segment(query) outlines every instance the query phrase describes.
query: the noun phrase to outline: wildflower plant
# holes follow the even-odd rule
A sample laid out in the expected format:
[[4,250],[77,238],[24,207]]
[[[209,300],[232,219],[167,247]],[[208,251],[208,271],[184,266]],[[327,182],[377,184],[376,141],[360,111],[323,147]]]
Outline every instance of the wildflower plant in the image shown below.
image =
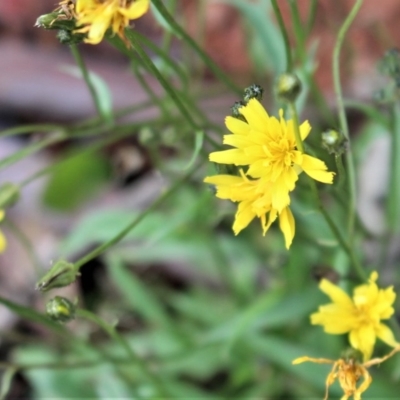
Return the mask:
[[[36,26],[71,52],[76,67],[67,66],[64,72],[85,83],[95,114],[67,123],[40,120],[42,113],[26,123],[1,130],[2,141],[24,134],[17,150],[0,160],[1,170],[37,154],[49,163],[41,170],[26,168],[0,184],[0,220],[6,236],[0,231],[0,302],[21,324],[0,318],[2,352],[0,398],[21,394],[21,381],[30,383],[21,398],[134,398],[142,399],[309,398],[353,400],[398,397],[400,334],[397,290],[399,285],[397,244],[400,232],[400,52],[390,48],[378,64],[386,84],[368,104],[346,97],[354,95],[349,75],[358,54],[350,30],[364,2],[354,0],[351,9],[329,25],[335,38],[332,50],[320,40],[321,2],[284,0],[222,2],[163,0],[62,0],[37,19]],[[375,193],[380,202],[369,201],[362,187],[384,179],[374,167],[375,176],[362,170],[379,135],[392,144],[379,165],[388,164],[388,183],[384,193]],[[133,81],[135,90],[117,93],[112,79],[102,77],[101,59],[115,58],[111,71],[128,86]],[[366,203],[379,203],[382,230],[370,228],[373,212],[363,213]],[[41,178],[42,188],[37,202],[26,187]],[[224,12],[234,21],[229,35],[220,32]],[[333,91],[321,85],[320,71],[332,75]],[[330,51],[331,66],[324,65],[319,49]],[[357,110],[357,124],[348,118],[350,107]],[[371,85],[363,89],[363,100],[377,79],[363,80]],[[231,73],[242,61],[247,72]],[[239,43],[242,32],[244,48],[227,53]],[[354,57],[343,56],[348,49],[354,50]],[[99,65],[94,74],[88,65]]]

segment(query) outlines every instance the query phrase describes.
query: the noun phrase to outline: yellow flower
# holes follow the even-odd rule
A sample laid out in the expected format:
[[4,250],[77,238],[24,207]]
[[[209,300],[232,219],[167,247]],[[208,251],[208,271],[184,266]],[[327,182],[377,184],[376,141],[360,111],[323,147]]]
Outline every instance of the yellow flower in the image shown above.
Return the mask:
[[[361,400],[362,393],[366,391],[372,382],[372,378],[367,369],[372,366],[379,364],[391,357],[400,350],[400,347],[397,347],[387,355],[381,358],[376,358],[360,364],[355,358],[341,358],[338,360],[334,360],[319,358],[312,358],[305,356],[293,360],[292,364],[299,364],[305,362],[312,362],[322,364],[333,364],[332,370],[328,375],[326,381],[326,391],[324,400],[328,400],[329,388],[337,378],[344,393],[340,400],[347,400],[352,395],[354,400]],[[362,378],[363,380],[361,384],[357,386],[358,382]]]
[[[303,171],[317,181],[332,184],[334,173],[328,172],[325,163],[316,158],[300,152],[296,147],[293,120],[284,121],[282,109],[280,112],[280,119],[270,117],[259,101],[253,98],[244,106],[239,109],[245,121],[228,116],[225,121],[227,128],[233,133],[224,136],[224,143],[235,148],[216,152],[210,153],[210,161],[223,164],[233,164],[239,166],[250,165],[246,175],[268,182],[272,196],[272,208],[280,212],[290,204],[289,192],[293,190],[299,174]],[[307,137],[311,129],[309,122],[305,122],[299,127],[302,141]]]
[[379,321],[389,319],[394,313],[393,305],[396,295],[393,290],[392,286],[385,289],[379,289],[375,282],[378,278],[378,272],[372,272],[368,283],[355,287],[353,294],[353,300],[340,288],[324,278],[319,285],[321,290],[331,298],[332,303],[326,305],[320,306],[318,312],[311,315],[311,323],[323,325],[325,332],[331,334],[340,334],[349,333],[349,340],[352,347],[360,351],[363,355],[364,362],[371,358],[376,339],[379,338],[390,346],[395,347],[398,345],[390,328]]
[[217,192],[216,196],[222,199],[227,199],[239,203],[233,226],[233,230],[236,235],[243,229],[256,217],[260,218],[264,235],[275,220],[279,216],[280,227],[285,237],[286,248],[289,248],[293,239],[295,230],[294,218],[288,206],[280,211],[277,210],[272,207],[272,193],[270,189],[270,185],[260,180],[249,180],[241,170],[241,176],[223,175],[218,175],[204,178],[204,182],[216,185]]
[[[0,253],[1,253],[5,250],[6,246],[7,243],[5,238],[2,232],[0,230]],[[0,210],[0,221],[4,219],[4,216],[5,214],[3,210]]]
[[129,21],[140,17],[148,11],[150,0],[76,0],[77,25],[82,27],[76,30],[77,33],[87,33],[86,43],[97,44],[102,40],[107,29],[111,27],[112,31],[117,34],[125,41],[124,30],[129,24]]

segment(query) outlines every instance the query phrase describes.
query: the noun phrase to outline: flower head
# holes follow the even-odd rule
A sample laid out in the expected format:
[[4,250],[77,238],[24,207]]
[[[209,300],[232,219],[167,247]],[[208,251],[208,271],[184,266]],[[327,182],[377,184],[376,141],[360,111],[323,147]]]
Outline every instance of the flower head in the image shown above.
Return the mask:
[[260,218],[264,235],[279,215],[280,226],[285,238],[286,247],[289,248],[294,236],[295,227],[294,222],[294,218],[288,206],[279,212],[272,207],[272,193],[268,184],[260,180],[253,180],[246,177],[242,170],[241,176],[223,175],[218,175],[205,178],[204,182],[216,185],[217,192],[216,196],[222,199],[227,199],[239,203],[233,226],[234,233],[237,234],[243,229],[256,217]]
[[75,32],[82,33],[87,33],[86,43],[97,44],[102,40],[107,29],[111,27],[112,31],[117,34],[125,41],[124,29],[129,25],[129,21],[140,17],[148,11],[150,0],[76,0],[77,27],[81,27]]
[[[348,400],[352,395],[354,400],[361,400],[362,393],[366,391],[372,382],[372,378],[367,369],[372,366],[379,364],[391,357],[397,352],[400,351],[400,347],[397,347],[387,355],[381,358],[376,358],[363,363],[361,363],[354,357],[344,357],[337,360],[333,360],[321,358],[313,358],[305,356],[293,360],[292,364],[299,364],[305,362],[312,362],[322,364],[333,364],[332,370],[328,375],[326,381],[326,391],[324,400],[328,400],[329,388],[337,378],[345,395],[340,400]],[[358,381],[362,378],[361,385]]]
[[[6,241],[4,234],[0,231],[0,253],[1,253],[5,250],[7,242]],[[4,216],[5,214],[3,210],[0,210],[0,221],[4,219]]]
[[[247,166],[246,170],[241,172],[241,176],[219,175],[212,177],[208,177],[203,181],[217,185],[217,197],[230,200],[239,203],[233,228],[236,235],[256,217],[260,218],[264,233],[268,230],[271,224],[279,217],[280,227],[285,237],[285,242],[287,249],[291,245],[295,230],[295,221],[289,208],[290,200],[289,192],[293,191],[299,174],[303,171],[316,180],[327,183],[332,183],[334,173],[328,172],[325,164],[318,159],[303,153],[297,149],[294,128],[294,121],[285,121],[281,110],[279,119],[269,116],[257,98],[247,92],[245,102],[236,102],[233,108],[233,116],[226,117],[225,122],[228,129],[232,133],[224,136],[224,143],[235,148],[227,150],[214,152],[209,155],[210,161],[222,164],[233,164],[237,166]],[[302,141],[306,138],[312,127],[305,121],[299,128]],[[260,92],[259,86],[251,89],[256,89],[256,94]]]
[[[328,172],[325,163],[318,159],[303,153],[296,148],[293,120],[284,120],[282,109],[280,113],[280,119],[270,117],[259,101],[253,97],[246,105],[242,106],[239,110],[245,121],[228,116],[225,121],[227,128],[233,133],[224,136],[224,143],[235,148],[232,149],[210,153],[210,161],[223,164],[233,164],[238,166],[249,165],[246,175],[268,182],[272,197],[272,207],[280,212],[290,204],[289,192],[293,190],[299,174],[303,171],[316,180],[326,183],[332,183],[334,173]],[[307,137],[311,129],[309,122],[305,122],[299,127],[302,141]]]
[[340,288],[324,278],[319,285],[321,290],[331,298],[332,303],[320,306],[318,312],[311,314],[311,324],[319,324],[323,326],[326,333],[333,334],[340,334],[349,333],[349,340],[352,347],[360,351],[363,355],[364,361],[370,360],[377,337],[390,346],[394,347],[398,346],[393,334],[388,326],[379,321],[389,319],[394,313],[393,305],[396,295],[393,290],[392,286],[385,289],[379,289],[376,283],[378,276],[377,272],[372,272],[369,279],[368,283],[355,287],[352,298]]

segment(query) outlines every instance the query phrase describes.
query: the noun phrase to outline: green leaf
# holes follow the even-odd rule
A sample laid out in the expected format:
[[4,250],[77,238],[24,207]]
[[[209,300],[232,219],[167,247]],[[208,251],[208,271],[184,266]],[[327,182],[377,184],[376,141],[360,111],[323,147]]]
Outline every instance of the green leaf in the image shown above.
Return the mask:
[[108,269],[111,279],[115,283],[126,302],[130,305],[131,309],[138,313],[149,322],[156,325],[160,324],[167,329],[171,327],[171,322],[161,304],[150,289],[149,289],[131,272],[130,272],[119,258],[115,256],[109,255],[107,258]]
[[204,132],[203,130],[199,130],[195,132],[195,141],[192,156],[188,163],[184,168],[186,170],[190,169],[193,165],[197,159],[202,147],[204,139]]
[[[108,163],[105,158],[96,154],[88,153],[72,157],[55,167],[52,172],[48,183],[43,194],[43,200],[45,204],[51,208],[61,211],[71,211],[96,194],[101,185],[108,180],[109,174],[109,168]],[[68,158],[68,155],[63,156]]]

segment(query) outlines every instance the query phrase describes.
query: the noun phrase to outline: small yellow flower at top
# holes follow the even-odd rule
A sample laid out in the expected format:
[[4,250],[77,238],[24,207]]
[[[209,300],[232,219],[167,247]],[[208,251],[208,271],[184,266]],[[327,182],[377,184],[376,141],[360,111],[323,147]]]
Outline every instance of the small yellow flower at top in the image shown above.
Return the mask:
[[[362,393],[366,391],[372,382],[372,378],[367,369],[372,366],[379,364],[391,357],[400,350],[400,347],[397,347],[387,355],[381,358],[375,358],[361,364],[355,357],[344,357],[337,360],[333,360],[321,358],[313,358],[305,356],[293,360],[292,364],[299,364],[305,362],[312,362],[322,364],[333,364],[332,370],[328,375],[326,381],[326,391],[324,400],[328,400],[329,388],[337,378],[344,393],[340,400],[348,400],[352,395],[354,400],[361,400]],[[358,385],[358,383],[361,378],[363,379],[362,383]]]
[[[4,252],[7,243],[4,235],[0,230],[0,253]],[[4,210],[0,210],[0,221],[4,219],[5,214]]]
[[388,319],[393,315],[394,311],[392,306],[396,297],[392,286],[385,289],[379,289],[376,283],[379,274],[375,271],[371,273],[368,283],[355,287],[352,298],[338,286],[325,279],[321,281],[319,286],[321,290],[331,298],[332,303],[320,306],[318,312],[311,315],[311,323],[317,325],[323,325],[325,333],[334,334],[342,334],[349,333],[349,337],[350,345],[362,353],[364,362],[371,358],[376,339],[377,337],[390,346],[395,347],[400,344],[395,340],[393,333],[389,327],[379,321]]
[[140,17],[148,11],[151,0],[77,0],[75,10],[77,17],[77,25],[79,28],[74,32],[81,33],[87,33],[87,37],[84,41],[91,44],[97,44],[101,42],[108,28],[111,28],[114,34],[118,34],[126,43],[124,29],[129,25],[129,21]]

